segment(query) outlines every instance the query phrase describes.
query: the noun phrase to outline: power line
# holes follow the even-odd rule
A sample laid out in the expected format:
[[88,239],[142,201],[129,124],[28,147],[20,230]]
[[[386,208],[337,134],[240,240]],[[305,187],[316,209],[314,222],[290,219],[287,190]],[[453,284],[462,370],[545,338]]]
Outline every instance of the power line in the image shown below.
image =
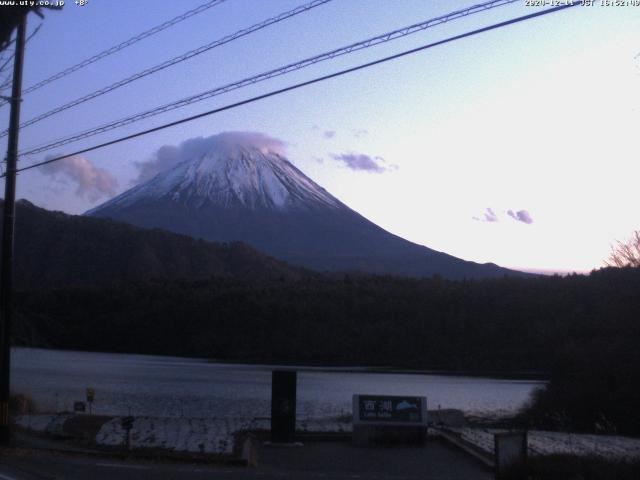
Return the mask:
[[408,50],[370,62],[312,79],[221,107],[155,127],[80,150],[17,169],[17,173],[44,165],[56,162],[72,156],[81,154],[152,133],[174,126],[225,111],[307,86],[371,67],[426,50],[441,45],[528,20],[553,13],[579,5],[577,2],[536,12],[494,24]]
[[10,62],[13,60],[15,53],[15,52],[11,54],[7,59],[0,67],[0,72],[3,72],[9,63]]
[[11,87],[12,82],[11,78],[12,76],[13,75],[9,74],[7,76],[0,81],[0,91],[4,90]]
[[27,155],[39,153],[133,123],[163,113],[179,108],[250,85],[283,75],[312,65],[363,49],[368,48],[416,33],[435,26],[463,17],[515,2],[520,0],[493,0],[421,22],[330,51],[229,84],[209,90],[127,117],[54,141],[48,144],[25,151],[20,155]]
[[[25,41],[25,45],[36,35],[42,26],[44,24],[40,23],[26,39]],[[13,59],[15,55],[15,50],[0,67],[0,72],[3,72],[9,63]]]
[[[10,87],[12,82],[12,75],[10,72],[5,78],[0,81],[0,91],[4,90]],[[2,106],[1,104],[0,107]]]
[[15,35],[14,37],[5,43],[0,45],[0,49],[3,51],[10,47],[15,41],[16,40]]
[[174,18],[143,32],[101,52],[39,82],[23,91],[23,95],[27,94],[79,70],[106,57],[116,53],[142,40],[158,33],[193,16],[203,12],[224,2],[226,0],[211,0]]
[[[20,127],[25,127],[31,125],[51,116],[81,104],[110,92],[135,81],[197,56],[210,50],[228,43],[274,24],[278,23],[294,16],[308,11],[316,7],[332,1],[333,0],[313,0],[311,2],[280,14],[276,16],[200,47],[173,58],[155,66],[151,67],[101,89],[97,90],[35,117],[23,123]],[[0,133],[0,137],[5,136],[7,132]]]
[[[12,73],[10,73],[5,80],[0,83],[0,90],[4,89],[11,85],[11,81]],[[26,39],[25,41],[25,45],[37,34],[41,27],[42,27],[43,23],[40,23]],[[4,63],[0,67],[0,73],[4,71],[9,62],[15,58],[15,50]],[[0,109],[4,104],[10,103],[5,101],[4,103],[0,103]]]

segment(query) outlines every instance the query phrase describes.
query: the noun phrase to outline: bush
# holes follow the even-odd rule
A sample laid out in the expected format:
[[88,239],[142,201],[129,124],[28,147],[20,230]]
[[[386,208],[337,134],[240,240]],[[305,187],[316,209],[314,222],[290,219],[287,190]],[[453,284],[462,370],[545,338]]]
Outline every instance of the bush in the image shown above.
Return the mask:
[[529,459],[529,479],[534,480],[635,480],[640,479],[640,461],[616,461],[608,460],[598,457],[582,457],[567,455],[554,455],[552,456],[534,457]]
[[9,410],[11,414],[15,415],[32,414],[36,412],[36,407],[35,403],[32,398],[28,395],[20,393],[10,395],[9,406]]
[[519,418],[530,428],[610,434],[640,435],[640,356],[636,348],[624,342],[612,342],[603,340],[584,341],[565,351],[558,360],[549,384],[544,389],[535,391],[528,406]]

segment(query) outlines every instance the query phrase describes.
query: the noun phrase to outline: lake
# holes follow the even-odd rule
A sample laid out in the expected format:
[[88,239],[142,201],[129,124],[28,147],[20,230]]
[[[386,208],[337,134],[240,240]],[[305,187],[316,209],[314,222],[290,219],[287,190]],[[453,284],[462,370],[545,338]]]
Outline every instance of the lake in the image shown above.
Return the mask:
[[[12,353],[12,392],[29,394],[34,400],[39,411],[54,412],[72,410],[74,401],[85,400],[87,386],[95,389],[93,412],[97,414],[204,418],[209,417],[262,417],[270,414],[271,374],[273,366],[215,363],[206,360],[157,356],[66,351],[26,348],[13,348]],[[318,418],[350,414],[353,393],[426,396],[429,408],[457,408],[476,415],[495,415],[512,413],[524,404],[533,390],[545,384],[540,381],[407,373],[375,373],[362,369],[326,369],[314,367],[298,367],[298,417]]]

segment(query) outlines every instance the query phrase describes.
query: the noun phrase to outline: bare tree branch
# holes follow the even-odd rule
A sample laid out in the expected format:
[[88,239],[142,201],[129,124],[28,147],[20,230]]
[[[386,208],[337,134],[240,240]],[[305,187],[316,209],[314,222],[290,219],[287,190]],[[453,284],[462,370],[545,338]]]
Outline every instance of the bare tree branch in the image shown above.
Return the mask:
[[608,258],[604,263],[608,266],[615,267],[624,267],[628,266],[635,267],[640,267],[640,230],[636,230],[631,238],[625,242],[617,241],[616,245],[611,245],[611,252]]

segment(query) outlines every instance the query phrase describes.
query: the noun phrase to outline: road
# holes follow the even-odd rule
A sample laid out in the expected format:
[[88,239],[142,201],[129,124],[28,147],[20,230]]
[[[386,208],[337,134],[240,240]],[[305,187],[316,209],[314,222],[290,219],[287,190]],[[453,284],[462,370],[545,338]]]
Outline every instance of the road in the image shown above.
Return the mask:
[[437,441],[431,441],[426,447],[358,448],[344,442],[312,442],[300,447],[274,447],[260,446],[258,450],[258,467],[251,467],[159,461],[122,460],[115,457],[52,452],[40,450],[5,450],[0,453],[0,480],[18,480],[89,479],[100,480],[157,479],[178,480],[187,479],[274,480],[323,479],[349,480],[358,479],[387,480],[491,480],[493,475],[459,451],[452,449]]

